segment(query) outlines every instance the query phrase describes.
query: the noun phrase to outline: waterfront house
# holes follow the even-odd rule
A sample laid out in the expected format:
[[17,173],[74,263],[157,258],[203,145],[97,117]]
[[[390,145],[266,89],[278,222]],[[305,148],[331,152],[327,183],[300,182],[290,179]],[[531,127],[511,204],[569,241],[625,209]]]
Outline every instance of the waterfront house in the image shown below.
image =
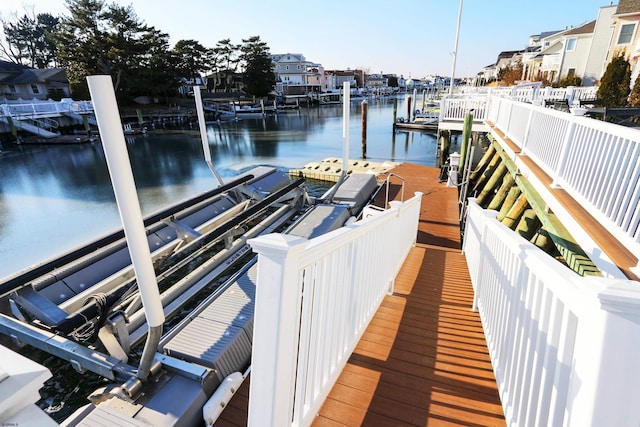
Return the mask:
[[607,59],[607,63],[619,54],[622,53],[629,61],[632,69],[631,84],[633,84],[640,73],[639,58],[640,60],[640,38],[638,32],[638,24],[640,21],[640,0],[620,0],[615,13],[612,18],[613,33]]
[[349,82],[352,88],[358,87],[357,80],[357,73],[364,73],[364,71],[354,70],[328,70],[327,73],[327,81],[326,88],[323,88],[323,91],[330,92],[343,87],[345,82]]
[[590,49],[582,78],[582,86],[591,86],[595,85],[602,75],[605,69],[609,46],[612,40],[613,30],[612,21],[612,17],[616,10],[617,6],[612,5],[601,7],[598,14],[595,25]]
[[302,54],[287,53],[271,55],[273,66],[273,70],[276,77],[276,92],[285,95],[305,95],[310,92],[321,92],[324,71],[321,65],[307,61]]
[[43,100],[50,99],[59,100],[70,96],[69,85],[65,70],[61,68],[41,69],[35,69],[5,61],[0,61],[0,92],[4,98],[9,100],[22,99],[34,99]]

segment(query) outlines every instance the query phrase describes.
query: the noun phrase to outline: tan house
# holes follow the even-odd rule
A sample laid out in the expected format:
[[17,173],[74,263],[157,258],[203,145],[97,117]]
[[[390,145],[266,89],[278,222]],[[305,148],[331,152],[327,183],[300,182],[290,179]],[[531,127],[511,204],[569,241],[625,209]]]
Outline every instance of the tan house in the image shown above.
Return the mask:
[[631,84],[633,84],[640,73],[639,58],[640,60],[640,37],[638,29],[640,18],[640,0],[620,0],[613,18],[613,35],[607,58],[607,64],[615,57],[622,53],[628,59],[631,66],[632,73]]
[[310,62],[305,59],[304,55],[300,54],[287,53],[281,54],[271,55],[273,66],[273,70],[276,77],[276,92],[283,95],[304,95],[308,93],[316,93],[321,92],[324,81],[324,70],[321,65]]

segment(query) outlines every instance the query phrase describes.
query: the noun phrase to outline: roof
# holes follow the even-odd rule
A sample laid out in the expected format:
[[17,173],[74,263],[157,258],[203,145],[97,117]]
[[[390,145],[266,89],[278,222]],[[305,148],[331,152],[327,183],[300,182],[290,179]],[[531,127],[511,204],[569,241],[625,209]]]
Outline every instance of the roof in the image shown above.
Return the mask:
[[5,83],[11,83],[24,84],[44,82],[55,82],[68,84],[68,81],[65,70],[61,68],[43,69],[32,69],[28,68],[20,70],[22,72],[7,77],[0,82]]
[[543,39],[547,37],[551,36],[560,32],[562,30],[557,30],[555,31],[549,31],[540,33],[540,38]]
[[28,68],[26,66],[7,61],[1,60],[0,61],[0,72],[20,72]]
[[636,13],[640,13],[640,0],[619,0],[619,2],[616,11],[616,15],[625,14]]
[[567,32],[565,35],[570,35],[589,34],[593,34],[595,30],[596,20],[589,22],[573,29]]

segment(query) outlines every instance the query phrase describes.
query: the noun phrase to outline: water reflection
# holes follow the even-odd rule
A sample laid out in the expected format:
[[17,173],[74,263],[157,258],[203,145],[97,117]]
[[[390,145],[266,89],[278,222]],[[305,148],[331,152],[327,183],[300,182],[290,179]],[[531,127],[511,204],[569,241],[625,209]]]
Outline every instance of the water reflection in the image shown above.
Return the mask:
[[[102,147],[99,142],[82,144],[35,146],[4,144],[0,155],[0,258],[0,278],[120,227],[118,215]],[[240,120],[207,124],[207,133],[213,162],[223,177],[233,176],[243,169],[262,163],[285,168],[298,168],[309,162],[329,157],[342,157],[342,107],[336,106],[307,109],[261,118],[244,118]],[[143,211],[146,214],[214,187],[216,181],[203,160],[202,147],[197,126],[183,130],[158,129],[145,135],[127,136],[126,142]],[[392,100],[370,100],[368,109],[367,138],[367,159],[372,160],[408,161],[428,165],[435,164],[436,140],[434,135],[418,133],[392,133]],[[350,157],[362,158],[360,102],[352,105]]]

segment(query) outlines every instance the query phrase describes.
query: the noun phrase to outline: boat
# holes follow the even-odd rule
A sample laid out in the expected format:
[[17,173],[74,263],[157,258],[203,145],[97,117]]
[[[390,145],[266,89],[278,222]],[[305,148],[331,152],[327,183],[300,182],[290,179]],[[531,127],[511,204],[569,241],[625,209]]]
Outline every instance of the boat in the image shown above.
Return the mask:
[[146,133],[146,128],[137,128],[133,127],[130,123],[127,123],[123,124],[123,131],[125,135],[136,135]]
[[404,121],[406,120],[400,116],[393,125],[394,130],[401,131],[417,131],[433,133],[438,132],[439,120],[437,117],[433,118],[417,118],[412,121]]

